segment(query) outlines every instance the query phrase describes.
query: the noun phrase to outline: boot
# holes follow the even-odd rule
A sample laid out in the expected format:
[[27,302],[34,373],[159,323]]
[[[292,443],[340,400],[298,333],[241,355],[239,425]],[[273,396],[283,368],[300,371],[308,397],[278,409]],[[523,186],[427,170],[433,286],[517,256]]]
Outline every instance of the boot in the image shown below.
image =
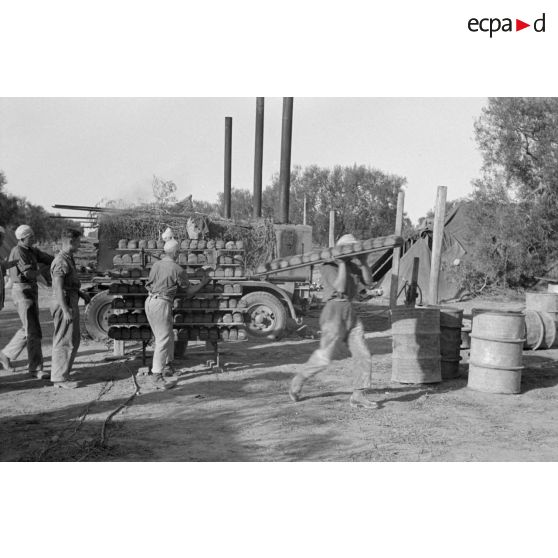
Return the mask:
[[[10,359],[1,351],[0,352],[0,365],[7,371],[11,373],[15,373],[15,369],[11,364]],[[1,281],[4,278],[0,278]]]
[[364,390],[354,390],[350,398],[350,406],[353,407],[369,409],[377,409],[378,405],[376,402],[368,400],[364,394]]
[[64,381],[60,381],[52,382],[54,388],[55,387],[56,387],[64,389],[74,389],[79,387],[79,386],[78,382],[70,380],[62,380]]
[[30,377],[35,378],[41,380],[47,380],[51,378],[50,373],[47,372],[41,369],[35,371],[29,372]]
[[162,373],[155,373],[148,377],[147,387],[157,390],[166,390],[174,388],[177,384],[176,380],[172,379],[167,380]]
[[298,374],[293,377],[290,386],[289,391],[289,395],[292,401],[296,402],[300,400],[300,395],[305,379],[302,375]]

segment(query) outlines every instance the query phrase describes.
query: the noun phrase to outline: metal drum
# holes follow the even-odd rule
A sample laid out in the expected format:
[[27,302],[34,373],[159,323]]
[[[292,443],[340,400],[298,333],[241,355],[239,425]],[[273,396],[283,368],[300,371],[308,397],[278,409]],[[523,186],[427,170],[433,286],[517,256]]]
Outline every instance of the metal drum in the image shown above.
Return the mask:
[[526,334],[525,347],[533,350],[542,349],[549,349],[555,344],[556,338],[556,324],[550,314],[546,312],[527,309],[525,312]]
[[440,314],[440,335],[441,375],[443,380],[450,379],[454,379],[459,377],[459,361],[461,360],[460,351],[462,340],[462,334],[463,310],[454,307],[446,306],[432,306],[428,307],[439,308]]
[[391,312],[392,330],[392,381],[411,384],[436,383],[441,381],[440,332],[440,310],[436,308],[411,308],[402,306],[394,308]]
[[[551,320],[556,324],[558,320],[558,293],[550,292],[526,292],[526,310],[532,310],[540,312],[545,312],[550,315]],[[555,346],[556,342],[556,338],[554,338],[549,346],[546,342],[547,348]]]
[[473,309],[473,315],[468,387],[474,390],[493,393],[504,393],[508,394],[520,392],[522,364],[522,353],[525,340],[525,317],[521,311],[506,311]]

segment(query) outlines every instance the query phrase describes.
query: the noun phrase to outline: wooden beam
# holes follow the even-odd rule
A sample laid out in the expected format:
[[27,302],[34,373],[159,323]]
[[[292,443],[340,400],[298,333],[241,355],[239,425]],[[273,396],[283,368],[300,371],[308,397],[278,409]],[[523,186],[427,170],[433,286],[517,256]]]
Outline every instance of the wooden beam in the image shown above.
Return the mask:
[[437,194],[434,221],[431,266],[430,273],[428,302],[432,305],[438,304],[438,298],[439,276],[441,264],[441,255],[443,240],[445,217],[445,210],[447,191],[447,187],[443,186],[439,186],[437,190]]
[[[390,308],[394,308],[397,304],[397,295],[399,283],[399,272],[401,248],[397,247],[393,252],[392,266],[390,286]],[[403,191],[399,191],[397,200],[396,221],[394,234],[400,237],[402,234],[404,206],[404,199],[405,195]]]

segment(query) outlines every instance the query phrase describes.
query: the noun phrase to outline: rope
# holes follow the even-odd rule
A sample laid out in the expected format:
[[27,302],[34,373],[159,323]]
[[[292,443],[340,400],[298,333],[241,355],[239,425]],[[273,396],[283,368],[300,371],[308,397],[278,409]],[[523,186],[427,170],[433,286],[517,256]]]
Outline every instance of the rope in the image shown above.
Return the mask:
[[113,418],[115,416],[131,403],[136,396],[140,393],[140,388],[133,370],[132,370],[124,364],[124,367],[130,371],[131,376],[134,386],[134,393],[123,403],[108,415],[104,422],[102,427],[101,432],[99,443],[100,446],[104,446],[106,438],[106,430],[110,422]]

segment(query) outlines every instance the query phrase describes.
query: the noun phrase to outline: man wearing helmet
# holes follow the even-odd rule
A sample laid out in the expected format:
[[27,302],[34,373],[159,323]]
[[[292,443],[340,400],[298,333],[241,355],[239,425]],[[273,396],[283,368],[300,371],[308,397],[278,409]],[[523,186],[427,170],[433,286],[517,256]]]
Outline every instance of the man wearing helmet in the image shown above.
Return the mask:
[[[326,302],[320,317],[321,334],[320,347],[313,353],[302,371],[295,376],[290,384],[289,395],[294,402],[298,401],[304,383],[309,379],[325,369],[330,364],[338,344],[347,344],[354,361],[354,373],[353,390],[350,400],[350,406],[372,409],[378,408],[376,403],[365,398],[365,391],[371,387],[372,360],[365,341],[363,325],[351,302],[357,295],[359,281],[369,286],[372,281],[372,274],[366,262],[366,255],[349,258],[349,262],[342,256],[321,266],[321,281],[324,287],[322,300]],[[353,235],[347,234],[338,239],[337,247],[357,242]]]
[[47,379],[51,376],[43,370],[43,359],[41,343],[42,333],[39,319],[38,292],[37,279],[39,275],[39,263],[50,265],[55,258],[33,247],[35,239],[33,230],[27,225],[21,225],[16,229],[15,234],[18,244],[12,249],[9,259],[17,261],[17,265],[9,270],[12,286],[12,297],[22,323],[22,328],[18,330],[6,347],[0,353],[0,362],[4,368],[14,371],[10,361],[17,358],[26,346],[28,353],[28,368],[30,375],[39,379]]

